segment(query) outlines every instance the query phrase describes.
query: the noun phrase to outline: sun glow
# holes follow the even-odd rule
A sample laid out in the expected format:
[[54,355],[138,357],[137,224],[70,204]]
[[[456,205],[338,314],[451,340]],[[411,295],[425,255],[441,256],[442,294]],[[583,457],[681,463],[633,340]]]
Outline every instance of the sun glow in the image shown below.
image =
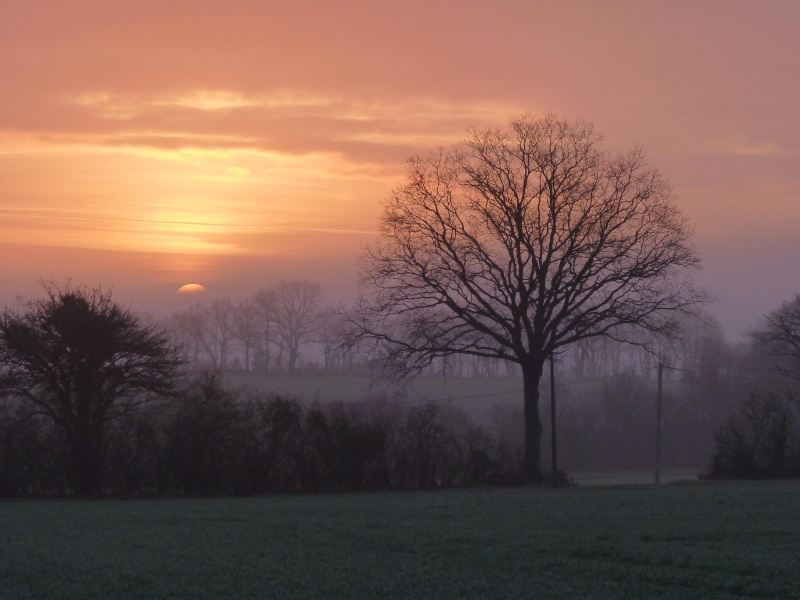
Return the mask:
[[182,285],[177,291],[176,294],[187,295],[196,295],[203,294],[207,292],[207,288],[201,284],[193,283]]
[[[374,233],[379,202],[402,176],[402,161],[412,148],[427,148],[459,139],[465,126],[456,119],[509,112],[506,106],[463,104],[424,99],[414,101],[384,102],[304,90],[279,90],[249,94],[220,88],[154,93],[121,94],[102,91],[61,98],[54,108],[66,122],[76,117],[87,127],[41,135],[0,134],[0,178],[4,178],[6,206],[0,208],[0,239],[13,244],[128,254],[162,276],[210,277],[216,265],[224,261],[318,254],[356,253],[355,241]],[[307,127],[307,118],[313,118],[314,127]]]

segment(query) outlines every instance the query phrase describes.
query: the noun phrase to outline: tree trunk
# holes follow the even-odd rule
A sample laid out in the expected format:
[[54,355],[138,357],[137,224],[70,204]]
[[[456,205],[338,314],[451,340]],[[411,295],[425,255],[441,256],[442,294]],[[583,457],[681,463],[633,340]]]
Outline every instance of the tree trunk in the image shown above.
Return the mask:
[[265,326],[264,341],[265,345],[264,356],[264,370],[269,372],[270,368],[270,334],[269,325]]
[[293,341],[290,345],[289,351],[288,364],[288,369],[290,372],[294,372],[296,368],[297,362],[299,355],[299,343]]
[[526,483],[541,483],[543,479],[541,464],[541,448],[542,426],[539,411],[539,385],[543,370],[542,364],[535,364],[522,365],[524,396],[524,418],[525,428],[523,478]]

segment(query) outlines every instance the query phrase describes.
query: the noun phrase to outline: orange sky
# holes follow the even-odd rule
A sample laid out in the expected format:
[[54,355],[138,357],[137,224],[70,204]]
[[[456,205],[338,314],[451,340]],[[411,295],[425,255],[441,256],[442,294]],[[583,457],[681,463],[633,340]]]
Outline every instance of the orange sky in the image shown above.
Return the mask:
[[72,0],[68,2],[0,0],[0,303],[36,291],[39,278],[102,284],[135,308],[155,312],[176,307],[175,289],[188,281],[206,284],[210,295],[243,296],[284,276],[318,279],[334,298],[345,297],[354,284],[354,259],[361,244],[372,238],[381,201],[401,179],[404,158],[463,137],[467,126],[501,125],[517,113],[555,111],[564,117],[591,119],[613,149],[643,143],[650,161],[670,178],[684,212],[691,218],[706,267],[701,277],[719,299],[711,309],[733,335],[753,325],[759,316],[800,291],[800,110],[800,4],[792,0],[550,2],[533,0],[381,2],[161,1]]

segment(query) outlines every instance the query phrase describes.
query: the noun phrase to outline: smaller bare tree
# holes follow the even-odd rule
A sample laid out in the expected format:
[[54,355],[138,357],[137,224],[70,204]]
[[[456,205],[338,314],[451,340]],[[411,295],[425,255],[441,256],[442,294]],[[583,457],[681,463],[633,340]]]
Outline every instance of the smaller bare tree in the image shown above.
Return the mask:
[[768,350],[776,359],[776,368],[783,375],[800,382],[800,294],[793,299],[783,304],[780,308],[765,316],[765,325],[759,330],[752,334],[755,339],[765,345]]
[[260,337],[259,328],[259,311],[254,298],[251,297],[237,303],[234,308],[234,333],[235,339],[241,342],[244,352],[244,367],[247,371],[251,370],[253,349],[257,347],[258,339]]
[[230,347],[236,336],[236,326],[234,306],[231,300],[226,297],[213,302],[210,307],[202,307],[203,319],[203,329],[200,341],[213,365],[214,369],[225,369],[228,365],[228,355]]
[[261,332],[263,347],[263,356],[262,358],[263,370],[269,370],[272,365],[272,347],[276,343],[275,328],[276,309],[275,296],[275,289],[270,287],[260,290],[254,294],[252,298],[256,312],[257,324]]
[[288,371],[295,371],[300,353],[300,346],[309,341],[317,326],[322,302],[322,292],[319,284],[306,280],[280,281],[274,288],[275,323],[279,336],[282,349],[286,351],[288,359]]

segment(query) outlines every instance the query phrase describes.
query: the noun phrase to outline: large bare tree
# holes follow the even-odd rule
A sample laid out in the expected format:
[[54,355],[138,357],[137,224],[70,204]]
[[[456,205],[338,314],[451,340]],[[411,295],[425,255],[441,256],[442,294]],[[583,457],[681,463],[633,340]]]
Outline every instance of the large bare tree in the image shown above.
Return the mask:
[[685,311],[706,297],[693,286],[686,273],[701,263],[691,243],[688,223],[675,206],[668,182],[655,170],[647,168],[640,147],[618,155],[601,149],[601,138],[590,123],[523,115],[503,129],[472,130],[468,141],[407,162],[407,181],[385,200],[378,241],[360,257],[360,297],[351,316],[362,338],[372,339],[382,348],[386,361],[402,374],[417,372],[438,358],[457,353],[505,360],[520,364],[524,382],[525,478],[541,481],[540,448],[539,384],[548,355],[571,343],[601,335],[623,340],[633,325],[664,335],[677,331],[675,313]]

